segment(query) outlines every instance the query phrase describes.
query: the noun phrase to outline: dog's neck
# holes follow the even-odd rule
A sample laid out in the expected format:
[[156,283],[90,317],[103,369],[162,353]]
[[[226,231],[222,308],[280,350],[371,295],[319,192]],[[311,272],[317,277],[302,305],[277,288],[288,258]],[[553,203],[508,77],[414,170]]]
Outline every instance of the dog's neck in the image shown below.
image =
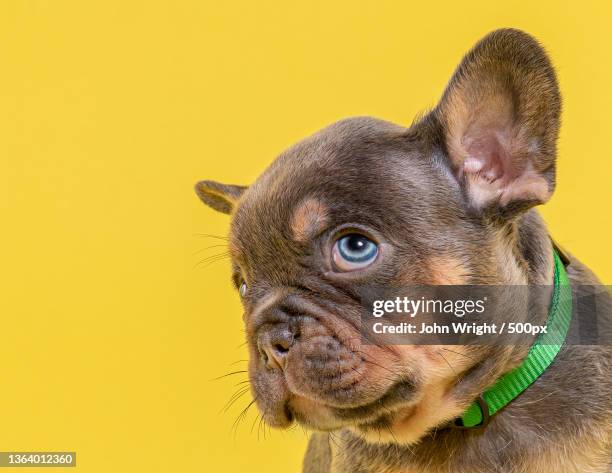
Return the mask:
[[553,281],[554,270],[553,257],[553,246],[550,235],[542,218],[536,210],[531,210],[522,216],[515,224],[515,235],[514,254],[521,265],[527,276],[527,283],[530,285],[551,285]]

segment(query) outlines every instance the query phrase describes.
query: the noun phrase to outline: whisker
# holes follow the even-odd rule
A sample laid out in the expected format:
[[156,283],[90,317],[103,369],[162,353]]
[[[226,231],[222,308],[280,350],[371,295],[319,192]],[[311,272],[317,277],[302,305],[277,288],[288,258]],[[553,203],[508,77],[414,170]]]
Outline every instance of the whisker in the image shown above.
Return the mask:
[[235,393],[234,393],[224,407],[221,412],[227,412],[236,401],[241,397],[248,392],[250,388],[249,387],[245,387],[240,389]]
[[452,366],[443,354],[438,350],[436,350],[436,353],[441,356],[446,363],[453,372],[456,376],[457,374],[457,373],[453,366]]
[[223,251],[223,252],[210,255],[206,257],[199,261],[200,263],[207,262],[214,259],[224,256],[229,256],[229,251]]
[[242,410],[235,420],[232,426],[232,430],[234,433],[234,438],[237,434],[237,431],[240,423],[243,421],[247,414],[251,406],[255,403],[257,398],[255,398]]
[[209,381],[214,381],[219,380],[228,376],[234,375],[242,373],[247,373],[247,370],[237,370],[239,371],[234,371],[215,378],[213,378]]
[[402,374],[380,364],[374,361],[372,361],[371,357],[366,353],[360,350],[357,350],[356,353],[357,353],[361,356],[364,361],[368,362],[373,365],[381,368],[387,371],[393,375],[397,377],[401,377],[403,375]]
[[447,351],[463,356],[472,360],[473,361],[479,361],[475,359],[475,358],[463,353],[457,351],[451,350],[447,348],[442,348],[443,350]]
[[194,252],[193,254],[194,256],[202,252],[215,248],[227,248],[227,245],[221,244],[217,245],[214,245],[203,248]]
[[230,364],[230,366],[235,365],[241,362],[247,362],[250,360],[246,359],[239,359],[241,360],[237,360]]
[[210,256],[201,260],[194,265],[194,269],[201,267],[201,269],[203,269],[209,266],[214,263],[225,259],[229,259],[231,257],[230,256],[229,252],[226,252],[222,253]]
[[212,234],[200,233],[194,233],[193,235],[198,237],[209,238],[224,240],[229,240],[229,238],[224,236],[216,235]]
[[263,431],[264,441],[265,439],[265,422],[262,415],[260,418],[258,425],[258,430],[257,434],[258,440],[259,442],[260,436],[260,431],[263,424]]
[[262,414],[257,414],[251,426],[250,433],[251,434],[253,434],[253,432],[256,422],[260,419],[261,415]]
[[396,444],[398,443],[396,438],[390,426],[387,425],[386,428]]

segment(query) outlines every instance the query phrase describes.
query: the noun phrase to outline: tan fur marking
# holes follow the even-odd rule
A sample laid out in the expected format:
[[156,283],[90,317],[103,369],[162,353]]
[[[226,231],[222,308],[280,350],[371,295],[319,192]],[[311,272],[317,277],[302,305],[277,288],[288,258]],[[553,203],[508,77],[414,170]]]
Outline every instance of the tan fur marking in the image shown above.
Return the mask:
[[356,430],[352,431],[373,443],[386,443],[393,442],[403,444],[410,444],[418,441],[425,433],[433,428],[457,417],[465,410],[466,406],[458,403],[450,393],[450,389],[458,376],[470,366],[470,359],[465,353],[465,347],[455,345],[452,350],[448,350],[443,346],[407,346],[396,346],[395,350],[404,365],[418,364],[424,377],[422,387],[415,402],[398,411],[398,415],[394,423],[388,430],[369,434]]
[[434,285],[458,285],[465,284],[469,273],[468,269],[462,261],[456,258],[449,256],[437,256],[429,259],[429,260],[426,264],[428,268],[428,272],[430,276],[430,283]]
[[313,236],[325,226],[329,219],[328,212],[326,206],[319,201],[313,198],[308,198],[298,205],[293,214],[291,221],[291,228],[294,237],[297,241],[304,242]]

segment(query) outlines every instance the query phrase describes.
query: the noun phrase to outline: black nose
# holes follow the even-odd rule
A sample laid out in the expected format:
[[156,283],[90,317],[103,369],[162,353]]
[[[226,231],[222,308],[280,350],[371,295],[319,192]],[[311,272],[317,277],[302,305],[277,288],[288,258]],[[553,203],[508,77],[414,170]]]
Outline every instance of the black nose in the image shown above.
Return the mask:
[[258,342],[258,349],[262,360],[268,368],[285,370],[288,355],[295,338],[289,328],[281,326],[276,326],[262,332],[259,337]]

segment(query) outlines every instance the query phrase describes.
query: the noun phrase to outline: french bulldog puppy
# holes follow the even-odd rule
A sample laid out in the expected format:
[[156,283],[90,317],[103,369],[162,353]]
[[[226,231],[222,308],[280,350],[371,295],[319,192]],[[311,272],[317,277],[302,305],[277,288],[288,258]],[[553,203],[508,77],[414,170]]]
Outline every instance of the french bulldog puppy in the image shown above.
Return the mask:
[[[609,346],[565,345],[551,366],[528,389],[492,417],[486,427],[467,430],[447,428],[484,391],[525,359],[529,346],[382,346],[362,343],[359,325],[362,306],[356,287],[365,284],[384,286],[489,284],[498,285],[551,285],[553,280],[553,250],[547,228],[533,207],[549,200],[555,187],[555,163],[561,104],[555,73],[547,56],[535,39],[520,31],[505,28],[488,34],[465,56],[436,107],[408,128],[372,118],[351,118],[337,122],[287,149],[249,188],[202,180],[195,189],[205,204],[232,217],[229,238],[234,283],[242,298],[249,353],[249,375],[254,399],[267,424],[283,429],[296,422],[313,431],[304,463],[305,473],[428,472],[481,473],[612,472],[612,352]],[[572,284],[599,284],[591,272],[572,256],[567,271]],[[539,322],[546,321],[547,312],[532,315]]]

